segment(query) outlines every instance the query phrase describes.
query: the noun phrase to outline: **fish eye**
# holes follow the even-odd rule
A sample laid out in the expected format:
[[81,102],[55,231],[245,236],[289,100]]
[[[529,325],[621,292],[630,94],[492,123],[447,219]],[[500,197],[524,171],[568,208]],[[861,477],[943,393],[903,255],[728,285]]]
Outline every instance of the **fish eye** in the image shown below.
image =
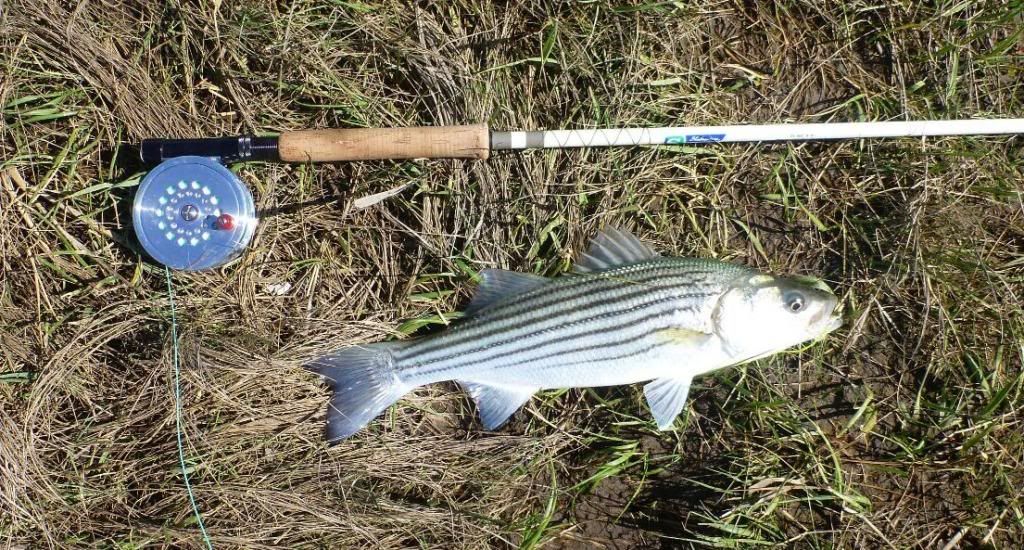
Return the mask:
[[805,300],[803,294],[798,292],[789,292],[784,296],[785,306],[787,310],[793,313],[797,313],[803,310],[805,305]]

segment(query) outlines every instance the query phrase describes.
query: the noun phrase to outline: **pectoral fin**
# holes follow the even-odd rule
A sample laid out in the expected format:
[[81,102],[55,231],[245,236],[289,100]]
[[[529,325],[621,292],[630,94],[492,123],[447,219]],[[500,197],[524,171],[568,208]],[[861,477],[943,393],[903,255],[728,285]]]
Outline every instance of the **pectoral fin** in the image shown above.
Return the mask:
[[701,331],[684,328],[666,328],[657,332],[658,336],[672,343],[681,345],[698,346],[702,345],[713,335]]
[[530,399],[537,389],[532,387],[487,385],[473,382],[459,381],[476,402],[480,418],[485,429],[490,430],[496,429],[505,423],[511,415]]
[[667,430],[671,428],[675,419],[681,411],[687,399],[691,379],[665,378],[659,378],[644,386],[644,392],[652,414],[657,423],[659,430]]

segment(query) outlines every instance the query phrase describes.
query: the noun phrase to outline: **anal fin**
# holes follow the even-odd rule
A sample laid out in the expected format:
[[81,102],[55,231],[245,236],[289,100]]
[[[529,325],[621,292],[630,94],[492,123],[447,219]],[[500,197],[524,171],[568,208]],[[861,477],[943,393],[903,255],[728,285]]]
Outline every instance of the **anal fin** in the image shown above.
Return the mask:
[[498,428],[506,422],[511,415],[530,399],[537,389],[532,387],[501,385],[493,385],[464,381],[460,381],[477,404],[478,411],[483,427],[488,430],[493,430]]
[[659,430],[667,430],[671,428],[686,402],[689,391],[691,379],[669,378],[659,378],[644,386],[644,393],[653,417],[656,421]]

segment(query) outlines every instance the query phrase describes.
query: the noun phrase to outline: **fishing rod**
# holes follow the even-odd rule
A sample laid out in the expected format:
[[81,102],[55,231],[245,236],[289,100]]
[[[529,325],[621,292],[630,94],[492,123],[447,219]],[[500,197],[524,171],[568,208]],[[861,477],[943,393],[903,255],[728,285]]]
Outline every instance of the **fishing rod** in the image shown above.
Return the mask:
[[943,120],[824,123],[796,123],[640,128],[609,128],[532,131],[493,131],[485,124],[432,127],[321,129],[283,132],[274,138],[248,135],[190,139],[144,139],[139,146],[140,158],[146,165],[156,165],[141,182],[133,204],[133,226],[142,248],[156,261],[174,269],[197,270],[215,268],[237,258],[252,239],[258,221],[251,192],[223,163],[250,161],[298,163],[416,159],[487,159],[495,151],[753,142],[805,141],[977,135],[1024,134],[1024,119],[963,119]]
[[155,164],[171,158],[186,156],[214,157],[226,162],[250,160],[281,162],[328,162],[425,158],[487,159],[492,151],[518,151],[530,149],[549,149],[751,142],[802,141],[880,138],[1013,134],[1024,132],[1024,119],[964,119],[952,120],[772,124],[638,128],[617,128],[528,131],[491,131],[486,124],[433,127],[321,129],[282,132],[278,137],[241,136],[191,139],[145,139],[140,146],[141,160],[147,164]]

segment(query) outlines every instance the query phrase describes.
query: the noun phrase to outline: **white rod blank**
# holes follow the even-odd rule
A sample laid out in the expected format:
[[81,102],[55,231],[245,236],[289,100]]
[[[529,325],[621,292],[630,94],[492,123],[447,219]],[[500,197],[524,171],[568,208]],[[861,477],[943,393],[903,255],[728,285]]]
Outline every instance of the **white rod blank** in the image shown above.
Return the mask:
[[492,144],[495,149],[564,148],[618,146],[668,145],[707,143],[830,140],[846,139],[1013,134],[1024,133],[1024,119],[967,119],[963,120],[948,120],[780,124],[604,129],[583,129],[528,132],[495,132]]

